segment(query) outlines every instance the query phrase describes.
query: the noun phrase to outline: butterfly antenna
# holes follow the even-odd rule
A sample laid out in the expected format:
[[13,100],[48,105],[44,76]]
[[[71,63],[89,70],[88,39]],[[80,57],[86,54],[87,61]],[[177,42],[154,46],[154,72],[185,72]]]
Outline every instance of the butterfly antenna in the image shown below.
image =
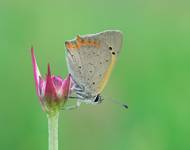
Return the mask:
[[128,109],[128,105],[121,102],[117,100],[113,99],[108,99],[113,103],[119,105],[126,109]]

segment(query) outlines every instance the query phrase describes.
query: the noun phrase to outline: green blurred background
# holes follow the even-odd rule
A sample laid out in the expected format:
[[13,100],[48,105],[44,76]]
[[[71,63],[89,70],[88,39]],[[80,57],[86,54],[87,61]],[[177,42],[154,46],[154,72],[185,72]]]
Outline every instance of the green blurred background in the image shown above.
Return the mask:
[[117,99],[129,104],[129,109],[125,110],[112,103],[107,99],[100,105],[95,106],[87,105],[82,105],[79,110],[70,111],[66,111],[61,114],[59,139],[59,146],[60,150],[143,150],[190,150],[190,71],[189,67],[190,63],[190,2],[186,0],[95,0],[78,0],[0,0],[0,67],[1,71],[0,76],[0,98],[0,150],[48,150],[47,135],[47,119],[45,113],[42,112],[35,92],[30,53],[30,46],[34,46],[40,70],[44,74],[46,73],[47,63],[50,62],[53,72],[57,75],[66,76],[67,71],[64,53],[65,49],[63,41],[74,38],[78,34],[96,33],[106,29],[120,29],[124,35],[124,43],[121,54],[107,86],[103,93],[104,96]]

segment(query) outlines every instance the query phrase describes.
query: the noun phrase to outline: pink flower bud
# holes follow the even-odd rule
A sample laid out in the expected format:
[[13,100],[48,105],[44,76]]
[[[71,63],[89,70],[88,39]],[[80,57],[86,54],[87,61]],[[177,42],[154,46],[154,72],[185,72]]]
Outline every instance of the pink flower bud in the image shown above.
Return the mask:
[[65,103],[67,100],[70,90],[71,79],[70,74],[64,79],[60,78],[62,77],[51,75],[50,65],[48,63],[48,69],[47,74],[45,79],[43,78],[42,77],[38,68],[33,48],[31,48],[32,60],[33,70],[35,82],[36,90],[36,92],[40,100],[43,110],[47,112],[47,113],[51,113],[56,111],[60,109]]

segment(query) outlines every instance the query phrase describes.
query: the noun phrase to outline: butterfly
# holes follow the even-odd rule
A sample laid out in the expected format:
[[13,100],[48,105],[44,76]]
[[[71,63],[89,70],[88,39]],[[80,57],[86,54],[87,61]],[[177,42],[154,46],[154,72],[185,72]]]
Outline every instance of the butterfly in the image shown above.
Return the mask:
[[75,39],[66,41],[65,43],[66,51],[66,59],[69,72],[73,81],[73,86],[72,91],[74,91],[76,95],[77,101],[77,108],[81,103],[92,104],[97,104],[102,102],[103,98],[101,97],[101,93],[105,87],[107,83],[111,73],[121,49],[123,40],[123,36],[121,31],[115,30],[109,30],[94,34],[81,35],[77,35]]

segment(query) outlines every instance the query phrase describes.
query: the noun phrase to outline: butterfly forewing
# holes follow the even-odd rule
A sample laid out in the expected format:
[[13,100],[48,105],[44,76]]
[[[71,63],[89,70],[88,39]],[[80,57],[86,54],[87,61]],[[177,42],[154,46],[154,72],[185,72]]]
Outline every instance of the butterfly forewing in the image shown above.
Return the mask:
[[96,95],[100,93],[103,89],[109,77],[116,58],[120,50],[122,42],[122,36],[120,32],[116,31],[106,31],[100,33],[81,36],[77,36],[77,38],[73,40],[69,41],[66,42],[67,54],[67,60],[69,71],[71,74],[75,82],[80,86],[85,88],[84,92],[89,93],[92,95]]

